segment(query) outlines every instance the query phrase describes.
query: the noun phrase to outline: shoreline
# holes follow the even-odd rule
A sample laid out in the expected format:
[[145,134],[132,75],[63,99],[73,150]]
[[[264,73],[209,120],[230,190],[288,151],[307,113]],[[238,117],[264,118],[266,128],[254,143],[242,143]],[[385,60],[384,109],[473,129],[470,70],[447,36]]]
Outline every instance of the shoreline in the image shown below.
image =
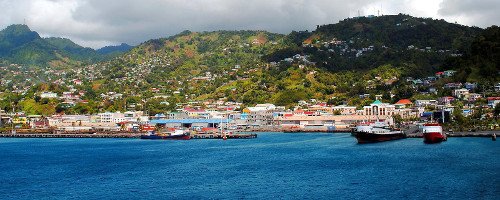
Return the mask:
[[[94,133],[14,133],[16,134],[8,133],[0,133],[0,138],[140,138],[140,136],[146,134],[146,132],[103,132],[101,133],[98,132]],[[350,134],[350,131],[345,130],[329,131],[301,131],[297,130],[291,131],[266,131],[262,130],[258,131],[252,130],[239,130],[234,133],[226,136],[232,136],[229,138],[239,138],[239,136],[252,135],[256,135],[260,133],[330,133],[334,134],[341,133]],[[466,132],[460,132],[446,133],[448,137],[493,137],[494,133],[496,135],[500,134],[500,131],[488,131]],[[192,134],[192,139],[206,139],[221,138],[219,134]],[[407,133],[407,138],[421,138],[423,137],[421,133]]]

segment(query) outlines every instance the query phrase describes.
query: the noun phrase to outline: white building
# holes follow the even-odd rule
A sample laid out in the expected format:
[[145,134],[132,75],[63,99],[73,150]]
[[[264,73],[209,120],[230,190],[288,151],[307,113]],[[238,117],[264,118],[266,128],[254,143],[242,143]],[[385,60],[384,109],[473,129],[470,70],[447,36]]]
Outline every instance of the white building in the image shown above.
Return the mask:
[[453,91],[454,98],[455,97],[461,99],[465,97],[465,96],[469,94],[469,90],[464,88],[460,88],[462,89],[457,89]]
[[103,113],[99,113],[98,116],[98,121],[104,123],[117,123],[121,122],[126,121],[125,116],[125,114],[123,113],[118,112],[114,113],[110,112],[107,112]]
[[434,106],[437,106],[438,105],[438,101],[436,100],[416,100],[415,102],[415,106],[418,107]]
[[340,112],[341,115],[352,115],[356,114],[356,107],[354,106],[338,105],[340,106],[333,106],[332,108],[334,113],[336,112],[334,111]]
[[57,93],[51,92],[42,92],[40,95],[41,98],[55,98],[59,97],[57,95]]

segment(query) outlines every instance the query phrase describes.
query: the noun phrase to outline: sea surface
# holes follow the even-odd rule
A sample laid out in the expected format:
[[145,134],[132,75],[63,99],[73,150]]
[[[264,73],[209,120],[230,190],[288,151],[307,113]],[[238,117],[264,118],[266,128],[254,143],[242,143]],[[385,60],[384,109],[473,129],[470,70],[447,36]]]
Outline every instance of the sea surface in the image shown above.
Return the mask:
[[381,143],[358,145],[353,137],[348,134],[316,133],[259,133],[258,138],[242,140],[206,140],[172,141],[130,139],[28,139],[0,138],[0,199],[500,199],[500,142],[485,138],[452,138],[440,144],[424,144],[422,139],[406,139]]

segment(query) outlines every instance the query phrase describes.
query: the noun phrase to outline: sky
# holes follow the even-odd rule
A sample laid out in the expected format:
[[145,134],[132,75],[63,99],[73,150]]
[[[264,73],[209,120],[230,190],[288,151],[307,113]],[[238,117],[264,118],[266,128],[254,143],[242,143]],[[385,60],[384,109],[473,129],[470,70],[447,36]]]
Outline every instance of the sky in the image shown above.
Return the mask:
[[318,25],[335,23],[346,18],[361,15],[386,15],[402,13],[418,17],[430,17],[438,19],[444,19],[449,22],[484,28],[497,24],[500,20],[500,0],[495,0],[0,0],[0,30],[12,24],[27,24],[32,30],[36,31],[43,37],[61,37],[68,38],[85,47],[98,48],[109,45],[116,45],[122,43],[136,45],[148,40],[174,35],[184,30],[199,31],[232,30],[264,30],[272,32],[285,34],[294,30],[298,31],[307,30],[312,31]]

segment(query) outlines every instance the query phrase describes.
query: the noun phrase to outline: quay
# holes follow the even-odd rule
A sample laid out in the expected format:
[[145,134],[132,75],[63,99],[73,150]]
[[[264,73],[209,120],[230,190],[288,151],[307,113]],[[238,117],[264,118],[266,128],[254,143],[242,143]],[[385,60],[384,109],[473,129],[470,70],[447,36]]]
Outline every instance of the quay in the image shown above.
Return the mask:
[[[222,134],[191,134],[191,139],[224,139]],[[257,138],[257,134],[243,134],[240,133],[236,134],[228,134],[226,135],[226,139],[252,139]]]
[[[102,132],[86,133],[82,132],[60,133],[38,133],[32,132],[34,133],[0,133],[0,138],[140,138],[141,135],[146,134],[145,132]],[[210,134],[191,134],[191,139],[224,139],[222,134],[215,133]],[[236,134],[227,134],[225,139],[252,139],[257,138],[257,134],[251,133],[253,134],[246,134],[238,133]]]
[[8,133],[2,133],[1,135],[0,133],[0,138],[139,138],[142,133],[102,133],[84,134],[74,133],[68,134],[64,134],[42,133],[14,133],[16,134]]
[[[493,137],[500,133],[499,131],[480,131],[476,132],[446,132],[447,137]],[[422,138],[424,134],[420,133],[406,133],[407,138]]]

